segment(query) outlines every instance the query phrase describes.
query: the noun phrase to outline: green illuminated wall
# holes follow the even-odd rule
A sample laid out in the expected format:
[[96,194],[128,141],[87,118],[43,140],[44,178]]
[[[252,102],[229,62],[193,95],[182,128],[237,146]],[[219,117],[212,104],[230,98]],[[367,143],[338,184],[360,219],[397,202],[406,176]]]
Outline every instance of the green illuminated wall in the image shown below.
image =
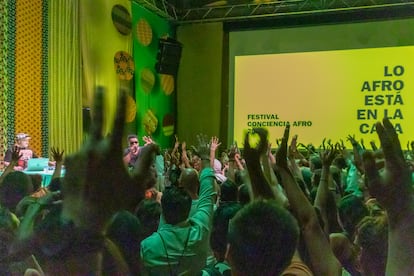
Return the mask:
[[201,133],[211,136],[218,136],[221,140],[225,141],[226,133],[227,117],[226,106],[227,88],[222,86],[225,82],[227,71],[223,66],[227,66],[228,62],[222,60],[226,52],[226,37],[223,31],[222,23],[210,23],[204,24],[182,25],[177,28],[177,39],[184,45],[180,65],[178,83],[177,105],[178,129],[179,139],[185,141],[191,145],[195,144],[197,134]]
[[[155,15],[133,2],[132,1],[133,29],[133,54],[135,66],[135,92],[137,113],[136,115],[137,133],[140,137],[150,135],[163,148],[172,147],[175,130],[174,124],[176,121],[176,89],[171,90],[172,86],[171,77],[167,77],[171,81],[166,83],[162,76],[155,71],[155,65],[157,61],[158,43],[159,38],[168,36],[174,37],[173,27],[165,20]],[[149,133],[147,128],[144,124],[149,117],[153,121],[149,123],[153,129]],[[162,125],[168,121],[169,127]],[[149,110],[153,116],[147,116]],[[154,124],[155,119],[158,123]]]

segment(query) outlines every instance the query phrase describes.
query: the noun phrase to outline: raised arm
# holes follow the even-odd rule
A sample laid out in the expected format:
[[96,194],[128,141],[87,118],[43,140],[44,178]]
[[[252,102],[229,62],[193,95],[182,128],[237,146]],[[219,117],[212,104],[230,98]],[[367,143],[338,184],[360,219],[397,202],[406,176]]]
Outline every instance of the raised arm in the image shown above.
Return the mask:
[[297,140],[298,136],[296,135],[294,135],[291,141],[291,143],[288,149],[288,158],[290,165],[291,166],[289,166],[294,176],[304,181],[302,173],[297,163],[296,162],[296,158],[298,158],[302,160],[304,158],[302,154],[301,155],[297,148]]
[[289,134],[290,126],[288,125],[285,130],[281,145],[276,156],[276,165],[282,179],[282,185],[285,189],[291,208],[297,219],[302,230],[302,235],[306,244],[310,257],[313,269],[314,275],[340,275],[341,271],[341,267],[338,261],[335,257],[330,247],[328,239],[321,227],[314,209],[300,188],[289,169],[287,162],[287,142],[289,138]]
[[143,136],[143,138],[142,138],[144,142],[144,146],[155,143],[151,136]]
[[414,275],[414,194],[411,182],[411,173],[405,161],[398,136],[394,128],[389,119],[384,118],[382,123],[376,123],[376,131],[380,140],[385,159],[385,165],[384,172],[380,173],[376,168],[375,159],[372,153],[368,152],[364,153],[363,158],[363,162],[366,173],[368,187],[371,195],[375,197],[378,201],[385,209],[387,213],[389,226],[388,231],[388,256],[386,270],[386,275]]
[[14,167],[17,166],[18,162],[18,161],[21,157],[20,151],[18,147],[16,146],[13,148],[11,160],[3,172],[0,177],[0,186],[3,181],[3,180],[10,172],[14,171]]
[[216,156],[216,152],[218,148],[221,144],[221,142],[219,142],[219,138],[214,136],[211,138],[210,145],[210,157],[209,155],[210,161],[210,165],[213,169],[214,167],[214,160]]
[[320,157],[322,162],[322,169],[321,176],[317,191],[314,205],[320,210],[321,215],[324,222],[324,232],[329,235],[330,224],[329,226],[328,213],[331,211],[336,212],[336,210],[328,210],[328,203],[329,197],[334,197],[329,189],[329,182],[331,181],[330,168],[331,165],[338,152],[337,149],[332,146],[329,146],[328,149],[324,150],[320,153]]
[[267,151],[266,154],[262,154],[261,160],[263,171],[269,183],[273,189],[278,189],[279,184],[273,168],[276,162],[275,157],[272,152],[271,149],[271,143],[268,143]]
[[362,154],[363,149],[356,140],[354,134],[353,136],[349,135],[348,135],[347,139],[352,145],[353,149],[354,163],[359,172],[363,172],[364,170],[362,162],[362,157],[361,152]]
[[175,136],[175,141],[174,146],[171,153],[171,156],[175,156],[175,155],[178,151],[180,143],[179,142],[178,136],[176,134]]
[[195,220],[204,226],[209,232],[211,229],[211,222],[213,214],[213,195],[215,195],[214,190],[215,178],[213,170],[210,165],[210,150],[211,146],[208,139],[206,135],[199,134],[197,137],[197,146],[193,146],[194,152],[201,158],[202,166],[199,178],[200,180],[199,202],[197,206],[197,210],[190,219]]
[[27,239],[30,238],[33,233],[36,221],[41,214],[42,210],[49,208],[55,204],[60,204],[61,197],[61,193],[58,191],[54,192],[48,192],[43,196],[38,198],[34,198],[29,196],[25,197],[19,204],[16,209],[24,210],[26,211],[22,214],[23,218],[19,226],[17,234],[17,240],[20,242],[26,242]]
[[65,157],[66,171],[62,189],[64,199],[62,215],[64,219],[73,221],[76,227],[85,228],[98,233],[104,233],[109,219],[116,212],[123,209],[133,210],[138,202],[144,197],[145,181],[151,174],[150,168],[159,149],[158,145],[152,144],[143,147],[138,160],[131,175],[123,164],[122,155],[122,141],[125,122],[125,111],[126,91],[119,91],[119,97],[118,108],[114,119],[113,128],[110,135],[103,136],[104,114],[104,90],[98,88],[95,94],[91,133],[78,153]]
[[[267,155],[267,151],[268,143],[267,137],[268,133],[267,130],[260,128],[256,128],[252,130],[252,133],[246,133],[244,144],[244,155],[246,162],[247,169],[250,180],[251,185],[251,189],[254,198],[275,199],[275,195],[271,186],[262,169],[261,160],[264,155],[268,163]],[[255,148],[250,145],[250,134],[257,134],[260,139],[258,144]]]
[[228,155],[227,153],[229,159],[227,173],[226,177],[234,183],[236,183],[235,180],[235,174],[238,169],[236,162],[236,158],[235,155],[236,155],[238,151],[237,147],[235,143],[233,143],[228,151]]
[[53,159],[56,163],[55,165],[55,169],[53,173],[52,178],[53,179],[61,177],[61,172],[63,164],[63,158],[64,150],[60,151],[60,149],[58,148],[51,147],[51,154]]
[[184,140],[182,143],[182,163],[184,164],[185,168],[191,168],[190,160],[188,156],[186,147],[186,143]]

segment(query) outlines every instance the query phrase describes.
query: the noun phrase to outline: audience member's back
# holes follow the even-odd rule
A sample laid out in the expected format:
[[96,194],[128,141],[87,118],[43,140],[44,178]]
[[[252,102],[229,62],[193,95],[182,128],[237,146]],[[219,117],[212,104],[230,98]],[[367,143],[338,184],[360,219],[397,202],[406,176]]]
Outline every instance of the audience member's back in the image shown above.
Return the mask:
[[227,178],[220,186],[220,203],[227,202],[237,202],[238,194],[238,188],[233,182],[228,179]]
[[361,269],[362,275],[369,276],[373,275],[378,276],[385,275],[388,250],[388,223],[386,215],[374,217],[368,216],[362,219],[358,225],[357,224],[355,243],[360,249],[358,253],[359,255],[357,259],[359,263],[358,266]]
[[354,232],[357,225],[363,218],[369,214],[367,208],[363,202],[361,198],[359,198],[352,194],[348,194],[340,199],[340,201],[338,204],[338,214],[342,225],[348,236],[352,241]]
[[[130,270],[133,275],[138,275],[140,272],[139,258],[140,250],[140,243],[142,239],[142,229],[141,224],[137,217],[128,211],[120,211],[114,215],[106,233],[108,238],[117,245],[129,267]],[[117,259],[109,257],[111,252],[105,252],[104,256],[104,271],[109,274],[117,274]]]
[[142,239],[143,239],[149,236],[153,233],[157,231],[160,220],[161,210],[161,205],[158,201],[151,199],[143,199],[139,204],[136,210],[135,214],[138,218],[141,224],[142,228]]
[[22,172],[18,171],[14,171],[7,175],[4,179],[0,186],[0,204],[5,207],[14,212],[17,205],[20,201],[22,199],[33,192],[33,186],[30,177]]
[[228,259],[231,266],[233,275],[258,275],[262,276],[269,275],[279,275],[289,265],[297,245],[299,232],[297,222],[289,212],[272,201],[255,201],[250,203],[240,210],[230,222],[228,238],[229,242]]
[[251,200],[250,195],[249,188],[246,184],[242,184],[238,189],[238,201],[241,205],[245,205],[249,203]]
[[189,221],[188,218],[192,202],[190,195],[184,189],[173,187],[166,189],[161,200],[162,211],[162,215],[165,220],[165,224],[161,225],[157,232],[148,237],[141,242],[141,256],[146,272],[150,275],[167,275],[175,273],[190,273],[184,275],[197,275],[205,265],[208,251],[208,234],[210,230],[209,222],[213,209],[211,197],[212,193],[212,180],[210,186],[204,193],[201,187],[201,194],[198,209]]
[[219,206],[214,213],[213,218],[212,231],[210,237],[210,246],[214,254],[216,261],[215,265],[205,269],[205,271],[211,275],[212,273],[210,272],[212,269],[217,270],[223,275],[231,275],[231,270],[225,259],[225,256],[227,248],[227,238],[228,228],[229,222],[242,207],[239,203],[235,202],[226,202],[228,203]]

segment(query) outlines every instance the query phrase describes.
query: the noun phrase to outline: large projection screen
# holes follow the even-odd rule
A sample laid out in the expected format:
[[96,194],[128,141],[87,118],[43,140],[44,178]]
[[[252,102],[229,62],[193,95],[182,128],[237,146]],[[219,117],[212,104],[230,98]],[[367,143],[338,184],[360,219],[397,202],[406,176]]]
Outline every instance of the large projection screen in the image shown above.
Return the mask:
[[325,137],[333,142],[347,139],[347,135],[354,135],[357,140],[363,139],[368,146],[370,141],[375,141],[379,145],[374,124],[386,116],[392,119],[404,148],[409,141],[414,141],[414,98],[411,94],[414,90],[414,19],[402,19],[382,21],[251,31],[230,32],[230,80],[229,143],[236,141],[241,146],[245,132],[255,127],[266,127],[269,131],[269,140],[273,143],[283,135],[284,127],[288,122],[291,126],[291,135],[297,134],[300,143],[320,145]]

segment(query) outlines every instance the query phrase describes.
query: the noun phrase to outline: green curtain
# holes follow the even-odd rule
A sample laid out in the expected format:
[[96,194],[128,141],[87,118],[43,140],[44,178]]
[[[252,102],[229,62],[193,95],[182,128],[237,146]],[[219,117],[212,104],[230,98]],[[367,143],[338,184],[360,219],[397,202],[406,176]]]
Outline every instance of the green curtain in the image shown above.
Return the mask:
[[65,154],[73,153],[78,150],[82,142],[83,137],[82,118],[82,81],[80,41],[79,40],[79,0],[49,0],[49,97],[49,145],[53,147],[58,147],[65,150]]
[[114,64],[114,57],[118,51],[124,51],[132,55],[132,33],[128,35],[124,35],[117,31],[113,23],[111,14],[114,5],[121,5],[130,12],[131,4],[129,0],[107,0],[93,1],[79,0],[80,26],[80,34],[82,53],[82,65],[84,85],[85,89],[82,103],[84,107],[93,107],[92,101],[95,89],[98,85],[105,88],[105,99],[104,106],[105,120],[103,129],[104,133],[110,133],[113,123],[113,119],[115,115],[119,88],[123,87],[128,90],[131,90],[132,84],[131,80],[128,81],[122,80],[117,76]]

